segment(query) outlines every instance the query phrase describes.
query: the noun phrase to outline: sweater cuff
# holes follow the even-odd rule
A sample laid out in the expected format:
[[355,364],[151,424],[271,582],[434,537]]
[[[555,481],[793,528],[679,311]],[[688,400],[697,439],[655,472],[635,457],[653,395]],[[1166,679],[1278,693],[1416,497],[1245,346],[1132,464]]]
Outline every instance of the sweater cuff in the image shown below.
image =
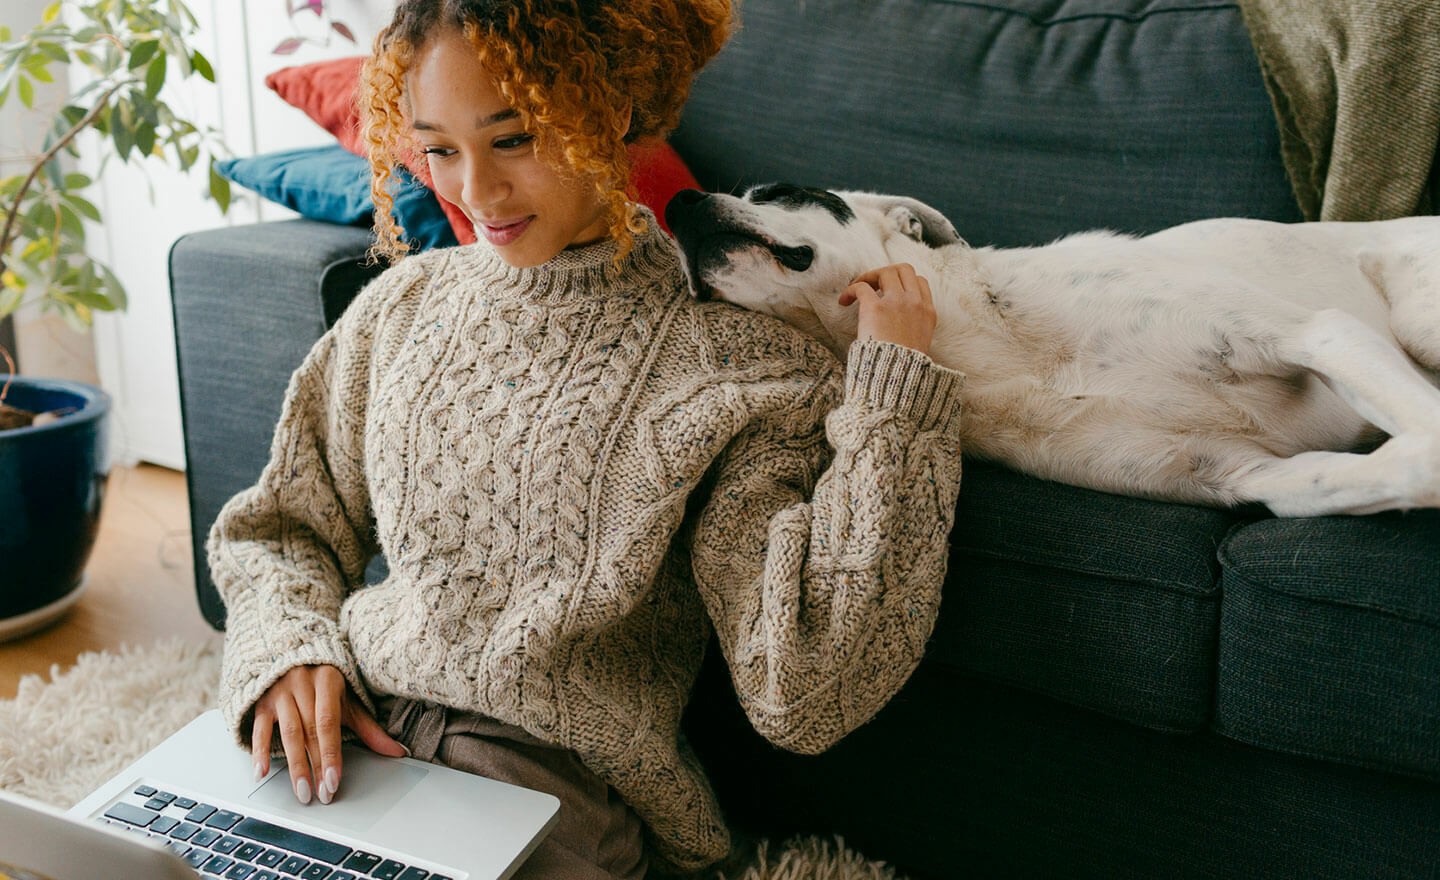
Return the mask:
[[892,411],[909,416],[920,430],[958,431],[961,413],[960,392],[964,379],[963,374],[935,363],[926,354],[898,344],[873,340],[855,342],[849,350],[845,378],[847,400],[863,400],[871,409]]

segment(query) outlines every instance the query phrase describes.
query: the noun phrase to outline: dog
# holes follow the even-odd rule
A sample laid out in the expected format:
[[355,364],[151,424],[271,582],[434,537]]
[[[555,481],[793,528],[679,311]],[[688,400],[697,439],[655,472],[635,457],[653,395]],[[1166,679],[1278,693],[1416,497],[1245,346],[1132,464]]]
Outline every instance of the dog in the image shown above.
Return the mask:
[[929,355],[963,375],[962,449],[1039,477],[1112,493],[1220,507],[1262,504],[1278,516],[1307,516],[1440,507],[1440,216],[1357,223],[1319,222],[1290,224],[1231,218],[1195,221],[1142,237],[1100,231],[1075,234],[1038,248],[971,248],[937,209],[910,197],[766,184],[738,196],[683,190],[665,211],[693,293],[773,315],[818,338],[842,359],[857,333],[857,306],[840,306],[839,296],[858,274],[890,264],[910,263],[932,288],[937,321]]

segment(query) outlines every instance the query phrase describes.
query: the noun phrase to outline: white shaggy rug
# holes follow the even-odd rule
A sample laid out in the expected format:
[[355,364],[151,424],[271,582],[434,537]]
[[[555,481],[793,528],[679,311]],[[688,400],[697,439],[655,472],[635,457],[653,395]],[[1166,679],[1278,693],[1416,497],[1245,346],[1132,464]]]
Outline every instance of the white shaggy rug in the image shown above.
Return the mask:
[[[83,653],[71,669],[51,668],[51,681],[34,675],[22,678],[15,699],[0,701],[0,787],[66,809],[138,756],[214,704],[219,662],[216,650],[171,639],[142,647],[127,646],[117,652]],[[897,880],[897,874],[884,864],[867,860],[840,841],[808,837],[790,840],[779,846],[761,845],[754,861],[732,880]]]

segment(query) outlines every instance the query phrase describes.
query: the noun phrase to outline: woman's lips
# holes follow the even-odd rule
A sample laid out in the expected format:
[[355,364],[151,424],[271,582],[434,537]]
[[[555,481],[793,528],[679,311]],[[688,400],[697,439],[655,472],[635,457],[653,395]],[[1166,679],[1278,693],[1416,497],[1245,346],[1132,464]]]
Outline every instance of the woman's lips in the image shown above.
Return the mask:
[[480,222],[476,224],[477,231],[493,246],[504,246],[513,243],[527,230],[534,218],[533,215],[528,217],[495,223],[489,222]]

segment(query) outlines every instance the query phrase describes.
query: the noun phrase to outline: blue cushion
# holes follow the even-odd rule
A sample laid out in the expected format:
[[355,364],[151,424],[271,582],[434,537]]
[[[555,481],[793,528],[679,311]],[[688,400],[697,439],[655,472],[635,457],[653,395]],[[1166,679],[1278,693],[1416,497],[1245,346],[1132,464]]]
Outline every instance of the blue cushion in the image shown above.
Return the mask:
[[[369,190],[370,173],[367,161],[338,145],[294,149],[219,161],[216,170],[224,177],[310,219],[353,225],[370,223],[374,207]],[[402,169],[394,201],[396,219],[405,231],[407,240],[415,242],[421,250],[458,244],[453,231],[435,195]]]

